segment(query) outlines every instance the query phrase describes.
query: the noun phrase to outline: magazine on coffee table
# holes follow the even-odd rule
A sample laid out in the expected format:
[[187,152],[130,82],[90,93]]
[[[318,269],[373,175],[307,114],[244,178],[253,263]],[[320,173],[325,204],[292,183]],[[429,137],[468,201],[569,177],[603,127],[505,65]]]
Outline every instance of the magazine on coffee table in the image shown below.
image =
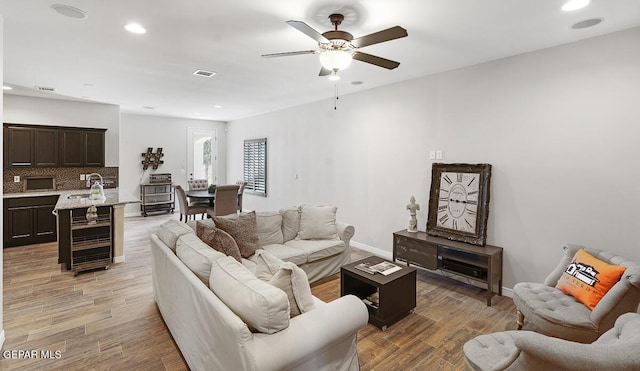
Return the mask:
[[361,263],[355,266],[355,268],[370,274],[374,274],[379,273],[386,276],[391,274],[397,271],[401,270],[401,267],[389,262],[384,261],[384,262],[377,263],[367,262]]

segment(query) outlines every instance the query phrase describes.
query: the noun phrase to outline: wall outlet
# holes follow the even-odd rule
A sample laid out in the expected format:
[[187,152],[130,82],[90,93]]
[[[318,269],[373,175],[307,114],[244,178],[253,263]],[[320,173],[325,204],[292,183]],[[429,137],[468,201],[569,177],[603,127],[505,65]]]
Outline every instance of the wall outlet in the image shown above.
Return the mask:
[[20,176],[15,176],[14,175],[13,180],[15,183],[19,183],[20,181]]
[[85,180],[86,179],[85,174],[80,174],[80,180]]
[[438,160],[442,160],[443,158],[443,151],[439,150],[437,150],[436,153],[436,159]]
[[429,153],[429,159],[431,160],[435,160],[436,158],[436,151],[432,150]]

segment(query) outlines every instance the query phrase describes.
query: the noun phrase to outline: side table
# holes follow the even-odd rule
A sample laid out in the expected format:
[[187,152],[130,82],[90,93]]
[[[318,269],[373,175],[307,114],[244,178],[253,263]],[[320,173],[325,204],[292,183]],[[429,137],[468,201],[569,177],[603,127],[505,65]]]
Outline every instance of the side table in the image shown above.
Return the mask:
[[355,268],[356,265],[366,262],[378,263],[386,260],[376,256],[373,256],[342,266],[340,274],[341,282],[341,296],[352,294],[363,300],[377,292],[378,296],[378,304],[365,302],[369,312],[369,322],[384,331],[390,325],[403,318],[416,307],[416,268],[404,266],[398,271],[386,276],[379,273],[370,274]]

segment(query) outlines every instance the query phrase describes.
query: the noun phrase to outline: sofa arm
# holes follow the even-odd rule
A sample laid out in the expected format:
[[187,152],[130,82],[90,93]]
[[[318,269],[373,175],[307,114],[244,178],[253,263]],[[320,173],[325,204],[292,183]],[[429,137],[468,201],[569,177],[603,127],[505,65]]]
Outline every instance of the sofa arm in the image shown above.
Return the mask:
[[346,295],[323,305],[317,305],[315,309],[300,315],[292,319],[288,328],[271,335],[262,333],[254,334],[252,345],[255,363],[262,370],[280,370],[292,368],[303,363],[314,364],[314,358],[317,358],[318,365],[327,360],[326,352],[337,345],[344,342],[344,348],[355,348],[337,350],[346,353],[356,351],[355,344],[357,332],[366,326],[368,321],[368,311],[365,305],[358,297],[351,295]]
[[348,248],[349,246],[350,240],[353,236],[355,233],[355,226],[340,222],[336,222],[337,230],[339,238],[343,241],[344,241],[346,247]]

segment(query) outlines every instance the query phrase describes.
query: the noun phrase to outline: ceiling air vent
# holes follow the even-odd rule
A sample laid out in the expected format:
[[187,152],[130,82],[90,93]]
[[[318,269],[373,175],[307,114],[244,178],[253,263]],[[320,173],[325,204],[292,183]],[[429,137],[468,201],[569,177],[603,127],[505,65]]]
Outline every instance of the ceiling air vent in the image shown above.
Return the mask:
[[195,75],[206,77],[211,77],[216,74],[215,73],[215,72],[208,71],[199,69],[192,73]]
[[39,91],[51,92],[55,92],[55,88],[50,87],[36,86],[35,85],[35,89]]

